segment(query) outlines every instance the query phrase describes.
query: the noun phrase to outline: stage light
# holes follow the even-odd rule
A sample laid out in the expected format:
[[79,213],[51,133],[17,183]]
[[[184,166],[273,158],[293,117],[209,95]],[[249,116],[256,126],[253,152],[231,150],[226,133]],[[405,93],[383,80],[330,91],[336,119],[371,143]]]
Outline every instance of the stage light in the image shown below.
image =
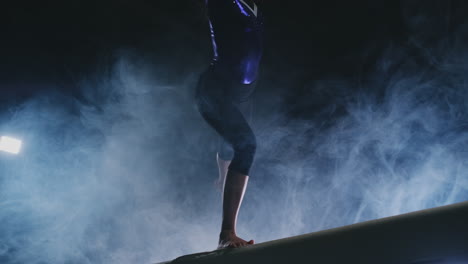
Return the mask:
[[22,142],[22,141],[17,139],[5,136],[1,136],[0,139],[0,151],[2,151],[14,154],[18,154],[21,148]]

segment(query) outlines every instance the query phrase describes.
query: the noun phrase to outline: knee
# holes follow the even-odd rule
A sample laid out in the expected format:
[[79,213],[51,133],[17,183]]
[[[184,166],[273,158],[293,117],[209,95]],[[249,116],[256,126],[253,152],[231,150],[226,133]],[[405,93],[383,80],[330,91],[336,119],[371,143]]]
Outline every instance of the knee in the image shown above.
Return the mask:
[[242,155],[243,156],[249,156],[253,157],[255,155],[257,147],[257,144],[256,139],[254,135],[252,135],[250,136],[240,144],[239,144],[236,146],[234,146],[234,151]]
[[245,175],[249,175],[250,169],[253,163],[257,145],[254,136],[251,139],[235,146],[234,149],[234,157],[232,162],[229,168],[240,173]]

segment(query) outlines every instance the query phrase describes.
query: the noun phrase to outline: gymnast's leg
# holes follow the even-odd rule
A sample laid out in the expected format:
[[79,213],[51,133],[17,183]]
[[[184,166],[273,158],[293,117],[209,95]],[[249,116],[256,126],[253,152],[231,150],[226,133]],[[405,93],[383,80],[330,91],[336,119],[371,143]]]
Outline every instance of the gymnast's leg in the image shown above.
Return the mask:
[[223,195],[223,217],[218,248],[235,247],[239,247],[254,243],[254,240],[246,241],[238,237],[236,233],[236,225],[239,209],[244,196],[249,177],[249,171],[252,164],[256,148],[256,139],[250,127],[239,109],[238,105],[228,100],[217,98],[202,97],[198,103],[200,112],[204,118],[218,133],[223,139],[231,145],[234,151],[234,155],[232,161],[228,167]]

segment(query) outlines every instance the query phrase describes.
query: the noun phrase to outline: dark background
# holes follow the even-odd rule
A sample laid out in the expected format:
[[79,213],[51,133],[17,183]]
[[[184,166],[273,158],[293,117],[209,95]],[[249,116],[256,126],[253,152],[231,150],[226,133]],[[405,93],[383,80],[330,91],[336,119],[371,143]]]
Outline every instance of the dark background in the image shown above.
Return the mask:
[[[4,4],[1,9],[1,43],[0,86],[3,92],[2,105],[8,102],[18,102],[45,89],[51,89],[49,83],[57,83],[60,91],[81,98],[80,89],[76,87],[76,80],[111,64],[121,49],[130,49],[145,56],[157,56],[156,60],[161,63],[181,62],[180,74],[193,72],[193,64],[203,68],[209,62],[210,45],[206,21],[201,2],[193,0],[161,1],[119,1],[17,1]],[[425,67],[429,64],[420,51],[407,41],[413,31],[437,30],[436,38],[448,38],[455,28],[463,22],[467,4],[463,1],[423,1],[367,0],[347,1],[343,0],[321,1],[287,1],[271,0],[260,3],[266,15],[266,44],[262,70],[265,78],[274,83],[281,83],[288,87],[272,93],[285,93],[285,103],[293,115],[308,118],[310,114],[322,108],[326,98],[322,98],[311,110],[311,103],[299,103],[296,98],[310,97],[308,82],[323,78],[347,78],[359,82],[366,80],[384,51],[393,45],[405,48],[405,60],[411,60]],[[436,19],[433,25],[427,25],[422,28],[411,28],[412,19],[416,19],[421,12]],[[371,92],[378,92],[378,87],[374,87]],[[197,50],[200,54],[193,54],[193,50]],[[206,62],[195,61],[201,58]]]
[[[193,0],[161,1],[121,1],[17,1],[4,4],[1,9],[1,41],[0,88],[5,91],[2,100],[23,100],[47,88],[51,82],[59,84],[59,91],[79,97],[80,93],[74,82],[79,78],[111,63],[120,49],[131,49],[147,56],[158,54],[157,61],[164,62],[183,61],[187,68],[181,69],[181,74],[192,69],[194,56],[199,56],[209,62],[210,50],[206,21],[201,3]],[[407,45],[408,27],[405,22],[400,1],[387,0],[327,1],[287,1],[269,0],[261,4],[266,16],[266,41],[263,74],[277,77],[269,81],[287,84],[288,88],[283,90],[293,101],[308,92],[304,90],[307,83],[315,79],[331,76],[350,76],[356,80],[365,77],[382,51],[391,45]],[[448,13],[461,12],[459,6],[466,5],[461,1],[439,1]],[[456,21],[456,16],[450,15],[446,24],[448,33]],[[302,105],[293,110],[299,115],[310,106]],[[188,50],[198,50],[200,55],[186,54]],[[410,56],[417,56],[416,52]]]

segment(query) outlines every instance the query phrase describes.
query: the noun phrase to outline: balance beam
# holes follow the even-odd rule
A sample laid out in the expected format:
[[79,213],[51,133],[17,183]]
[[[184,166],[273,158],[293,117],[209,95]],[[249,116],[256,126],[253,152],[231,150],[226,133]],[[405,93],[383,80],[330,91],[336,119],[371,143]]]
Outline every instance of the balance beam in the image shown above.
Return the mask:
[[468,264],[468,201],[414,212],[350,225],[307,234],[257,244],[241,248],[217,250],[183,256],[163,264],[263,264],[340,264],[344,263],[371,264]]

